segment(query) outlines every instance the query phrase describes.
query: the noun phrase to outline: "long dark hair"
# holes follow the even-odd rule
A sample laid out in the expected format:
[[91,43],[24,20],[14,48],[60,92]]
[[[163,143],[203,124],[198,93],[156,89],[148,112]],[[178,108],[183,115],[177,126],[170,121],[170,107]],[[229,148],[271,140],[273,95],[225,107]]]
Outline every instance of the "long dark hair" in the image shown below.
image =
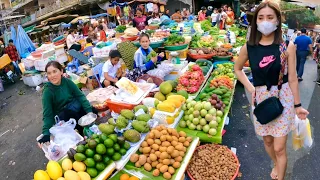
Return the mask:
[[268,7],[274,10],[278,20],[278,26],[276,30],[275,31],[274,42],[272,43],[277,44],[281,44],[283,41],[282,36],[282,32],[281,28],[282,20],[280,10],[280,8],[278,4],[268,1],[260,4],[257,8],[255,12],[252,20],[251,27],[250,37],[248,43],[250,45],[258,45],[261,39],[262,35],[262,33],[257,30],[257,24],[258,12],[262,9],[266,7]]

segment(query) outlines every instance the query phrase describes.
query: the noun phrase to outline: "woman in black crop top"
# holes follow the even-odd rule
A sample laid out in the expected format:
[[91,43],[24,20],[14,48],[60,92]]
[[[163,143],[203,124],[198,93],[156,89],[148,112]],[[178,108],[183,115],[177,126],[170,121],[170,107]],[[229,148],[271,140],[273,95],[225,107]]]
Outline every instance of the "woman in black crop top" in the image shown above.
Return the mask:
[[[260,4],[256,10],[250,33],[250,38],[247,44],[242,47],[238,59],[235,64],[235,72],[239,80],[245,87],[249,91],[253,94],[252,106],[255,100],[257,104],[272,96],[279,96],[280,101],[284,108],[282,115],[267,124],[261,125],[255,118],[254,122],[255,130],[258,135],[263,137],[265,149],[275,165],[270,174],[273,179],[284,180],[287,162],[286,148],[287,134],[293,129],[295,116],[296,115],[301,119],[305,119],[309,112],[301,107],[299,94],[297,74],[296,73],[296,52],[294,44],[291,42],[287,45],[286,56],[282,56],[287,62],[284,68],[284,72],[283,81],[279,95],[278,85],[280,71],[282,67],[280,55],[280,44],[283,44],[281,26],[281,17],[279,5],[268,1]],[[249,59],[253,77],[253,85],[251,84],[242,70],[245,63]]]

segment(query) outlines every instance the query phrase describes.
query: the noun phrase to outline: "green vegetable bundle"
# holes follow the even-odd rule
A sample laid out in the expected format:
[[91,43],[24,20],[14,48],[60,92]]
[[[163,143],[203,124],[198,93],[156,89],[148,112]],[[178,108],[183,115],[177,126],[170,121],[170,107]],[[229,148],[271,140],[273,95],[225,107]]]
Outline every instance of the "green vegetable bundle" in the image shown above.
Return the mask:
[[115,30],[117,31],[115,32],[122,33],[126,30],[126,26],[124,25],[121,25],[117,26]]
[[212,25],[210,21],[209,20],[205,20],[201,22],[201,29],[206,32],[210,30],[212,27]]
[[157,56],[157,53],[155,51],[151,51],[147,56],[146,61],[148,62],[153,58]]
[[185,43],[185,38],[177,34],[171,34],[165,42],[165,45],[168,46],[181,45]]

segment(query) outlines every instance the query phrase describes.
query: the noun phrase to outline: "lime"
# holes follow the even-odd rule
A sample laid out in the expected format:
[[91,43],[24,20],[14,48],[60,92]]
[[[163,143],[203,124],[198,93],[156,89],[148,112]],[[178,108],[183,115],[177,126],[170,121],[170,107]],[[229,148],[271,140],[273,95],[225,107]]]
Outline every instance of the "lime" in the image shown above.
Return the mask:
[[101,162],[103,160],[101,155],[99,154],[95,154],[93,158],[95,162]]
[[85,146],[86,145],[78,145],[76,149],[77,153],[84,153],[86,149]]
[[126,149],[121,148],[119,151],[119,152],[121,155],[125,155],[127,151]]
[[113,146],[114,143],[112,139],[107,139],[104,141],[104,145],[108,148],[114,147]]
[[125,138],[123,137],[118,137],[117,139],[117,143],[121,146],[123,146],[125,142]]
[[115,152],[113,148],[107,148],[106,154],[111,157]]
[[98,162],[96,165],[96,169],[99,171],[103,171],[105,168],[106,167],[103,162]]
[[105,154],[106,152],[106,147],[102,144],[98,144],[96,148],[96,152],[101,155]]
[[131,148],[129,147],[131,147],[129,142],[125,142],[123,146],[125,150],[126,149],[127,150]]
[[74,159],[79,162],[84,161],[86,158],[87,157],[83,154],[81,153],[77,153],[74,155]]
[[97,145],[97,142],[94,140],[89,140],[88,145],[89,148],[91,149],[95,149]]
[[120,145],[118,144],[114,144],[113,149],[118,152],[119,150],[120,152]]
[[95,167],[95,162],[93,158],[88,158],[83,162],[85,163],[87,167]]
[[98,138],[93,139],[97,142],[98,145],[100,143],[100,139]]
[[108,137],[109,139],[110,137],[111,141],[112,139],[115,144],[117,142],[117,138],[118,138],[116,134],[110,134]]
[[98,171],[94,168],[87,168],[87,172],[90,176],[90,177],[94,178],[98,175]]
[[91,137],[91,139],[95,139],[99,137],[98,136],[97,134],[93,134]]
[[113,160],[116,161],[120,160],[122,156],[121,155],[121,154],[116,152],[112,157]]
[[103,142],[108,138],[106,134],[102,133],[99,138],[100,138],[100,142]]
[[104,164],[109,165],[112,161],[108,156],[104,156],[103,160]]
[[92,158],[94,156],[95,152],[91,149],[87,149],[85,152],[86,157]]

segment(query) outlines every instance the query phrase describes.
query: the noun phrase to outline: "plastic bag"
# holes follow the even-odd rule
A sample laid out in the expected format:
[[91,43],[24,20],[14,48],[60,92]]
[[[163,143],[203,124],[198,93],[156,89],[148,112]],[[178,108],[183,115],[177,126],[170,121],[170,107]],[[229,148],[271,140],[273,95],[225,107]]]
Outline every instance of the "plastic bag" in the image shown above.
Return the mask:
[[63,157],[66,153],[67,151],[64,150],[64,148],[62,148],[62,146],[53,142],[51,142],[49,146],[47,148],[47,154],[48,152],[49,159],[56,161],[57,161]]
[[312,146],[313,142],[311,131],[311,129],[309,119],[304,120],[300,120],[296,115],[295,122],[295,129],[292,133],[293,141],[292,139],[293,149],[296,150],[297,150],[303,147],[305,148],[309,148]]
[[79,136],[77,134],[74,129],[76,125],[76,120],[74,119],[70,119],[70,120],[66,122],[62,121],[58,122],[55,126],[51,127],[49,130],[51,134],[54,138],[53,141],[55,144],[59,144],[63,151],[65,150],[67,151],[70,147],[74,147],[80,140]]

